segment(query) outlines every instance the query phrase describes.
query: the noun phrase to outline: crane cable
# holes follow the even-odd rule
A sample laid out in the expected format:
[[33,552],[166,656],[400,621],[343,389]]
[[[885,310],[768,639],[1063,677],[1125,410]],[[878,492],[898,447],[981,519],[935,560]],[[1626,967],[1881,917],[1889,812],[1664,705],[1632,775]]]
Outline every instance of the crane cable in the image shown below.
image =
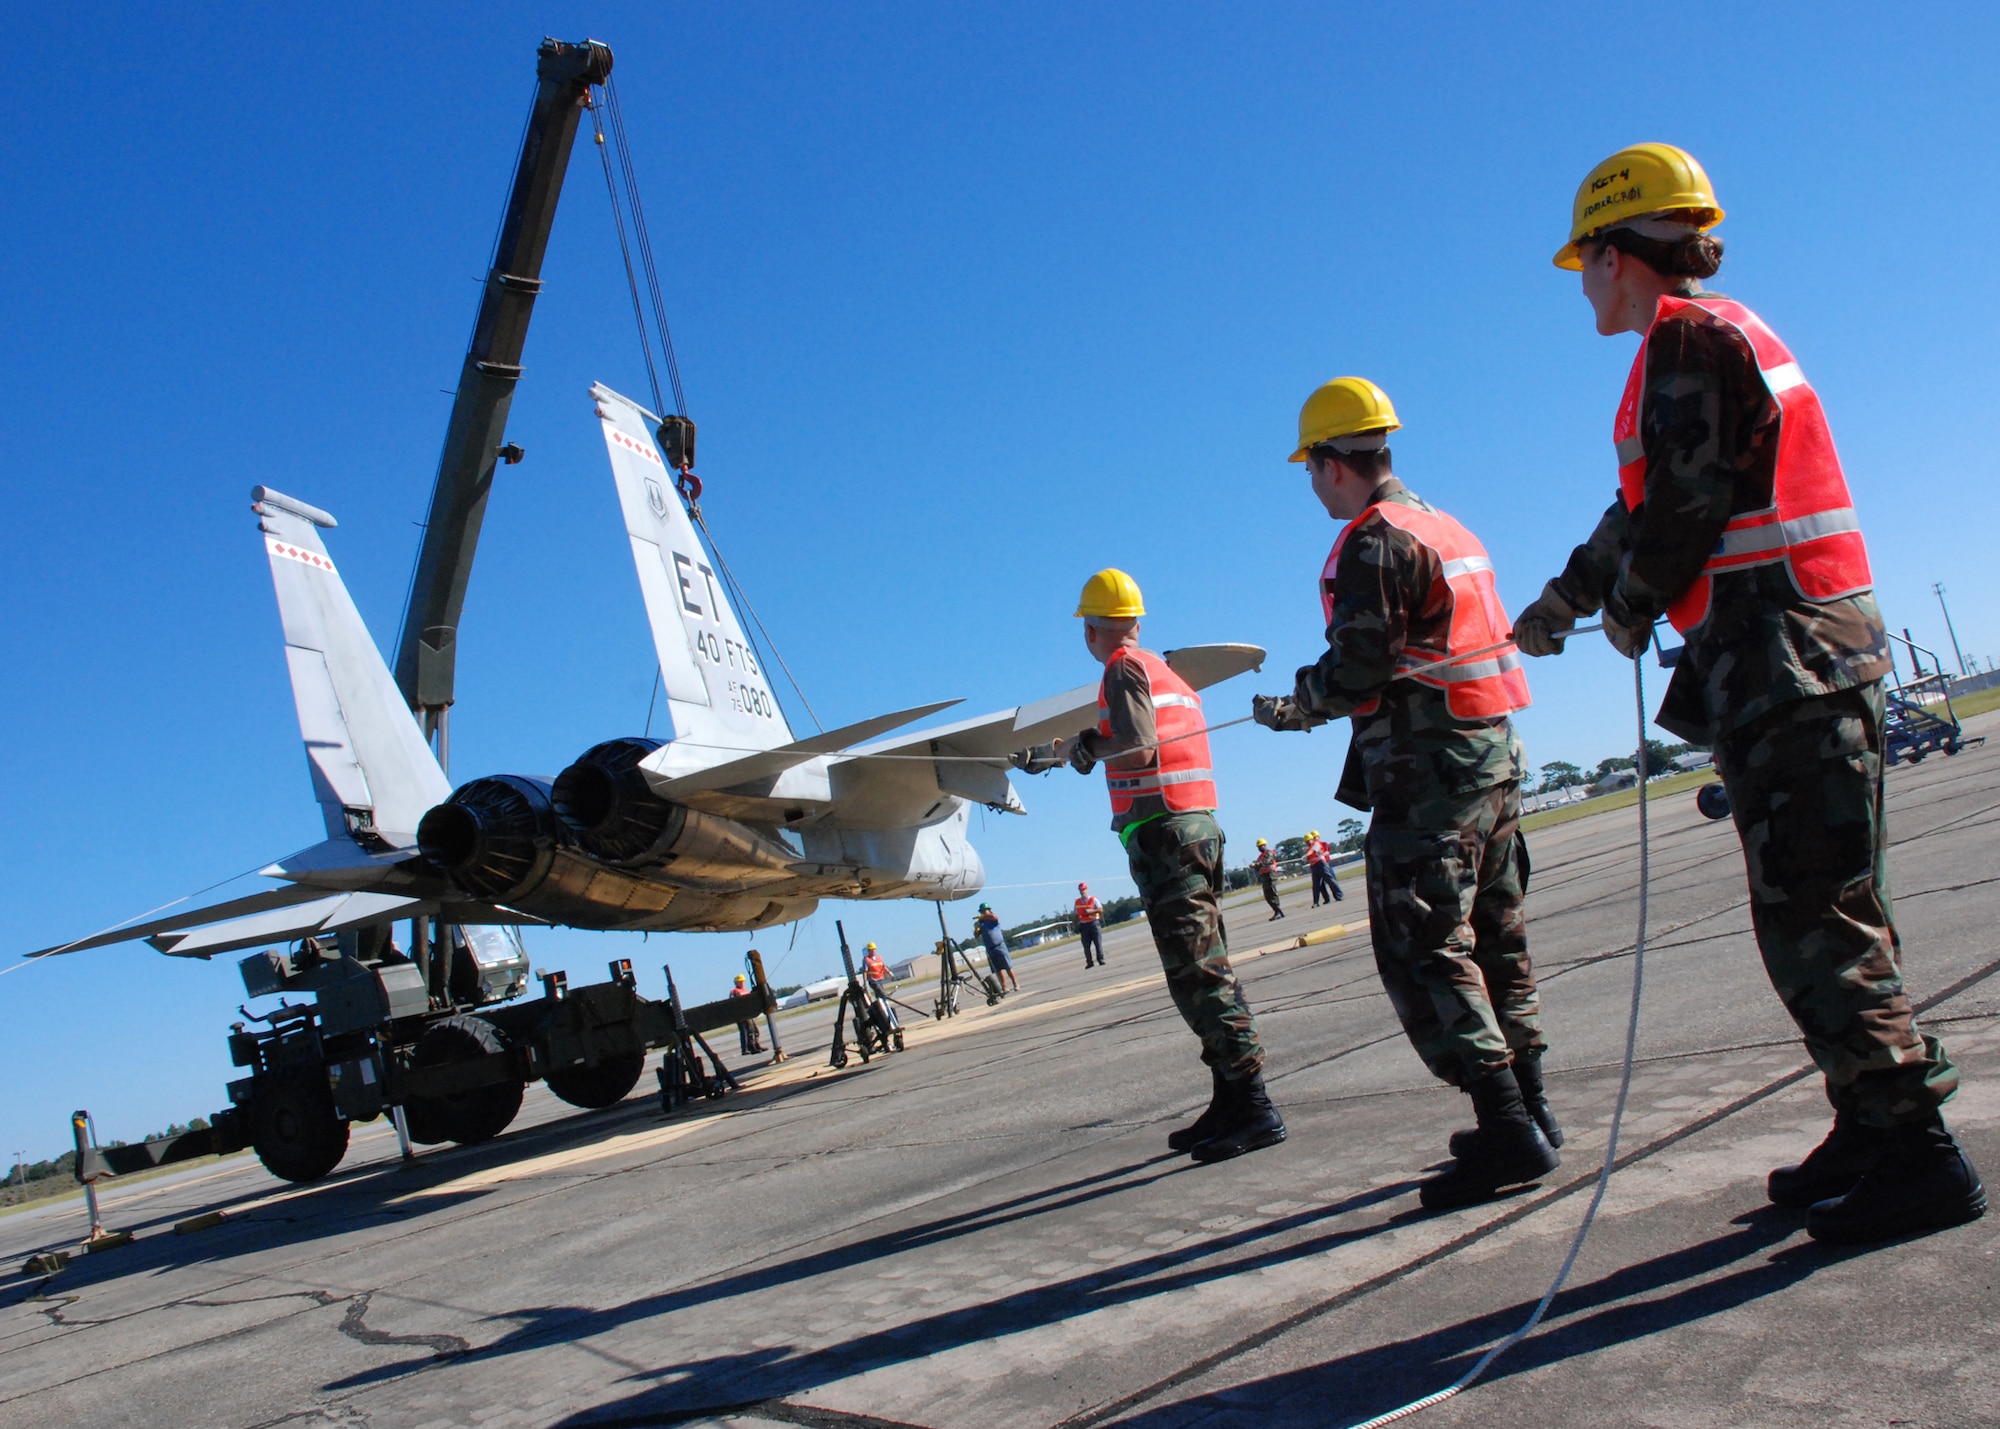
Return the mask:
[[[604,84],[593,89],[586,102],[592,116],[595,143],[602,166],[655,413],[669,411],[686,418],[687,405],[627,133],[614,77],[607,76]],[[699,506],[702,484],[687,465],[678,471],[675,484],[691,517],[712,552],[731,596],[745,611],[818,731],[826,729],[724,556]],[[673,400],[671,410],[665,403],[653,354],[652,335],[656,328]],[[611,151],[618,153],[615,173]],[[647,309],[651,308],[652,327],[648,326]],[[641,292],[640,274],[644,277],[645,296]],[[633,249],[638,252],[638,266],[634,266]],[[626,215],[630,211],[629,239]],[[659,678],[656,668],[655,697]]]
[[1639,777],[1639,894],[1633,976],[1621,1078],[1604,1155],[1594,1192],[1559,1271],[1524,1324],[1484,1354],[1458,1380],[1441,1390],[1354,1425],[1351,1429],[1379,1429],[1413,1416],[1454,1397],[1475,1382],[1503,1354],[1531,1334],[1540,1323],[1572,1271],[1602,1203],[1615,1168],[1619,1136],[1632,1082],[1641,1008],[1649,899],[1649,834],[1646,755],[1646,716],[1642,651],[1633,657],[1634,682],[1638,735],[1635,764]]

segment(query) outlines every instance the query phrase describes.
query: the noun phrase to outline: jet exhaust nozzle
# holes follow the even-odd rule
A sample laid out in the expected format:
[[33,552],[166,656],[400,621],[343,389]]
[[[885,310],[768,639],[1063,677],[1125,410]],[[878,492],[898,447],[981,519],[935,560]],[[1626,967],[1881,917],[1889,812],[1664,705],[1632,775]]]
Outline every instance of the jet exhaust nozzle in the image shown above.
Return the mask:
[[639,764],[665,742],[630,737],[596,744],[557,777],[551,789],[555,812],[574,844],[602,863],[623,869],[657,871],[686,887],[744,889],[789,877],[797,854],[768,831],[660,798],[649,785]]
[[664,742],[648,738],[620,738],[595,745],[557,776],[550,791],[555,813],[580,847],[595,857],[614,864],[631,864],[672,846],[688,811],[653,794],[638,764]]
[[559,838],[559,826],[546,781],[503,774],[474,780],[455,791],[450,800],[429,810],[418,824],[417,839],[420,852],[467,892],[486,900],[505,900],[532,890],[547,875]]

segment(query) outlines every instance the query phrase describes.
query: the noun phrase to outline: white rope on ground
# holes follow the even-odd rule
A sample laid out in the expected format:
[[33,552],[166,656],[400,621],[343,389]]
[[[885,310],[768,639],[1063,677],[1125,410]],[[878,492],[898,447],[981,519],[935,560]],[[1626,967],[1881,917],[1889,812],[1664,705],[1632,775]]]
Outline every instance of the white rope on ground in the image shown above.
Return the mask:
[[1442,1390],[1357,1424],[1351,1429],[1377,1429],[1405,1419],[1452,1398],[1474,1383],[1498,1357],[1526,1338],[1537,1327],[1572,1272],[1606,1192],[1614,1170],[1619,1135],[1632,1081],[1642,996],[1649,890],[1649,832],[1645,756],[1646,717],[1642,654],[1633,659],[1638,738],[1636,765],[1639,776],[1639,902],[1632,988],[1621,1080],[1607,1143],[1595,1190],[1559,1271],[1525,1323],[1482,1356],[1462,1377]]

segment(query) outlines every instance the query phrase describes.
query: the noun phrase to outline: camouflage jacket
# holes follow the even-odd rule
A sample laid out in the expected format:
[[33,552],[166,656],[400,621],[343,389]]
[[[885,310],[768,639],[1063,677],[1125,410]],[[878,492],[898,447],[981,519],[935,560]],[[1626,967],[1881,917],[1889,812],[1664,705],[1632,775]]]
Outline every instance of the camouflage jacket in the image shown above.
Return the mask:
[[[1390,819],[1422,818],[1423,808],[1521,777],[1525,757],[1509,719],[1463,720],[1450,714],[1443,690],[1408,679],[1395,680],[1396,662],[1407,642],[1448,649],[1450,609],[1438,556],[1410,533],[1373,514],[1372,507],[1353,522],[1331,582],[1332,614],[1326,633],[1329,650],[1315,663],[1297,671],[1294,695],[1301,708],[1331,717],[1353,715],[1351,741],[1336,799]],[[1432,509],[1393,477],[1378,488],[1375,500]],[[1355,711],[1378,696],[1380,703],[1366,716]]]
[[[1644,502],[1632,512],[1617,495],[1588,540],[1574,550],[1556,586],[1573,607],[1588,615],[1607,605],[1624,622],[1657,619],[1696,579],[1733,514],[1765,508],[1772,502],[1779,409],[1758,375],[1754,353],[1740,333],[1694,307],[1656,324],[1649,337],[1638,430],[1648,459]],[[1718,574],[1713,579],[1709,616],[1690,632],[1656,719],[1660,726],[1704,745],[1783,704],[1879,680],[1891,668],[1880,610],[1869,593],[1820,604],[1800,596],[1782,564],[1771,564]]]

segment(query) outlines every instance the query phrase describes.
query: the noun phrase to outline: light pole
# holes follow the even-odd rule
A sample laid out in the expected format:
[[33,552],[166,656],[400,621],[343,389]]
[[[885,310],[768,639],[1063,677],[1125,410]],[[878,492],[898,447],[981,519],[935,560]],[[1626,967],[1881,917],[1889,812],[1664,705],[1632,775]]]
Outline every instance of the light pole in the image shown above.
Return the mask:
[[1962,676],[1968,673],[1964,658],[1958,644],[1947,606],[1944,599],[1944,589],[1941,583],[1934,583],[1934,587],[1946,620],[1948,632],[1954,647],[1954,652],[1960,666]]

